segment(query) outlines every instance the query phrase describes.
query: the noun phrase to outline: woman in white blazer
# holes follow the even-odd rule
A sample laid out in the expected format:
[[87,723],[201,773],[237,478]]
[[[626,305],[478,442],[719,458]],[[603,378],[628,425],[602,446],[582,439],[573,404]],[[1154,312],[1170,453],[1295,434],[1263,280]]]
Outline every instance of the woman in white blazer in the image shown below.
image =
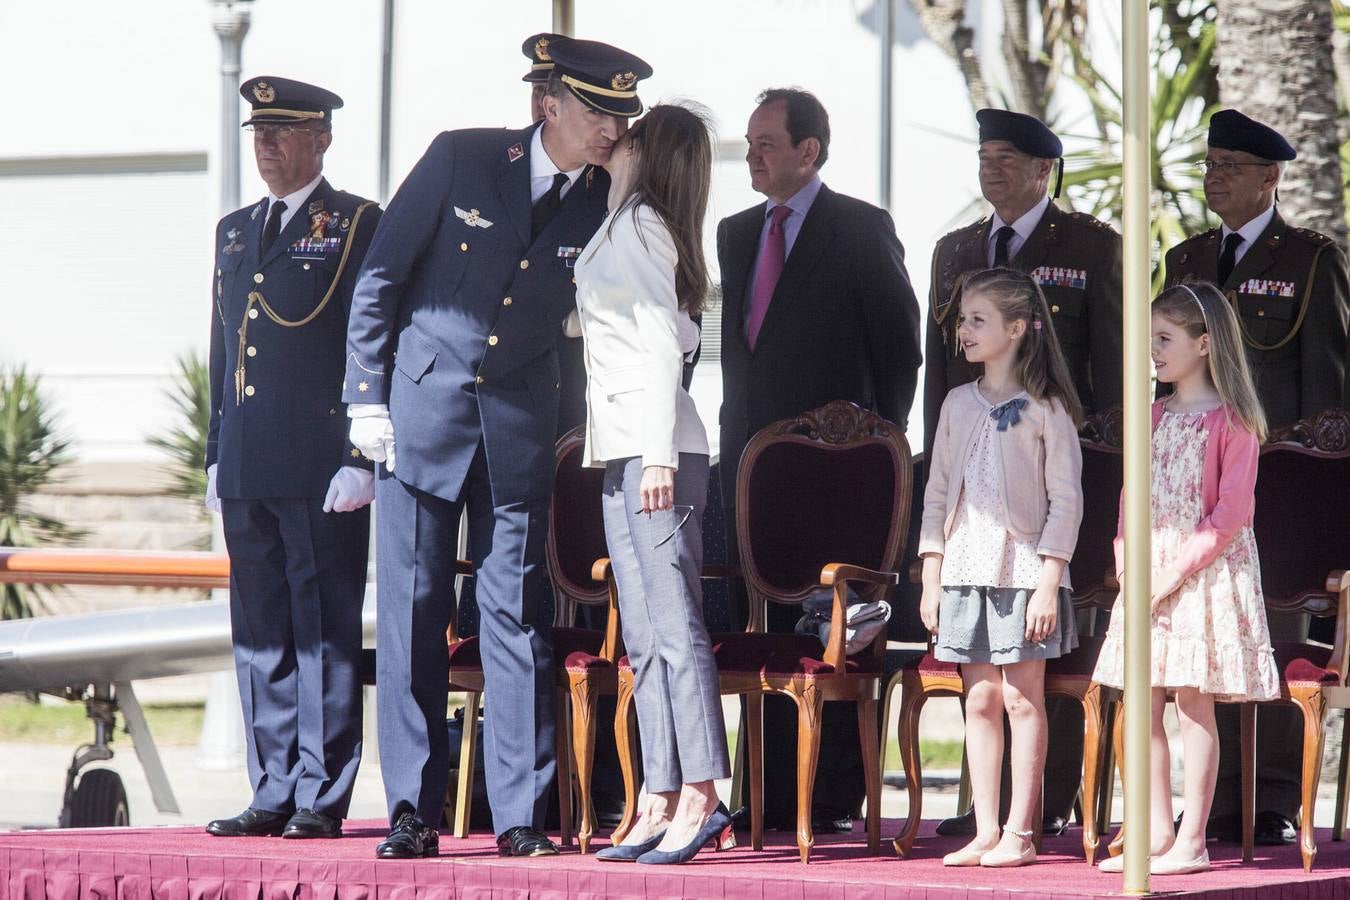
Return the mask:
[[687,861],[713,839],[718,848],[732,844],[730,815],[717,799],[713,782],[730,774],[716,668],[703,616],[700,577],[702,558],[701,521],[707,494],[709,451],[705,428],[681,380],[684,355],[697,347],[698,333],[690,317],[700,311],[709,284],[701,241],[711,173],[712,141],[703,117],[683,106],[657,105],[616,144],[606,168],[611,177],[610,214],[579,257],[576,267],[578,312],[569,324],[584,337],[587,383],[586,465],[605,467],[603,506],[607,543],[618,588],[624,640],[633,669],[647,793],[641,817],[623,842],[596,854],[604,860],[670,864]]

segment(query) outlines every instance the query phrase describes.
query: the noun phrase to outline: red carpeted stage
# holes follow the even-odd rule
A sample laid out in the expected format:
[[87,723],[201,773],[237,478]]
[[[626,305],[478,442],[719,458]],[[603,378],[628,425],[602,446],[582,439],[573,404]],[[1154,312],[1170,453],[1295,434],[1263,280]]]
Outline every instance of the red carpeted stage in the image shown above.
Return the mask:
[[[718,854],[706,851],[690,864],[673,868],[601,863],[572,851],[559,857],[525,860],[500,859],[488,834],[465,839],[443,838],[441,858],[411,862],[374,860],[373,847],[385,833],[382,822],[349,823],[345,837],[331,842],[212,838],[198,828],[56,830],[0,833],[0,900],[244,900],[292,898],[331,898],[373,900],[448,900],[454,898],[719,898],[723,900],[875,900],[1025,897],[1092,898],[1119,895],[1122,876],[1101,874],[1083,863],[1077,830],[1047,841],[1039,864],[1017,870],[943,869],[940,856],[961,842],[935,837],[927,822],[915,846],[916,859],[902,862],[889,852],[880,858],[866,857],[860,834],[819,838],[809,866],[800,865],[791,835],[770,833],[762,854],[744,847]],[[1319,836],[1320,855],[1312,875],[1303,874],[1296,847],[1259,848],[1254,864],[1239,865],[1237,846],[1210,845],[1216,869],[1206,874],[1152,880],[1155,890],[1190,898],[1350,898],[1350,843],[1333,843],[1325,832]],[[884,822],[883,834],[894,834],[899,823]]]

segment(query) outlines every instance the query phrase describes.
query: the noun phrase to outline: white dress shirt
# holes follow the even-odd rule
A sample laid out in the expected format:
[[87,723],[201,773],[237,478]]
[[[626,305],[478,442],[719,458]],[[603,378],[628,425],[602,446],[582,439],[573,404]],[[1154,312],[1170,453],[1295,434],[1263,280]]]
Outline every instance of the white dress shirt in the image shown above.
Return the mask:
[[[1272,201],[1271,206],[1265,211],[1241,226],[1237,231],[1243,238],[1242,242],[1238,244],[1235,254],[1234,266],[1240,261],[1254,244],[1269,225],[1275,215],[1275,205]],[[1225,225],[1221,229],[1221,241],[1234,232]]]
[[[542,141],[543,125],[535,129],[531,142],[530,156],[531,182],[531,204],[536,203],[551,188],[555,175],[562,171],[547,154]],[[585,169],[585,163],[581,167],[565,172],[569,180],[563,187],[559,197],[565,197]]]
[[268,197],[268,208],[264,211],[266,215],[270,215],[272,204],[279,200],[285,203],[286,207],[282,212],[279,225],[281,230],[285,229],[298,209],[304,204],[322,179],[322,172],[310,182],[299,189],[283,197],[275,197],[269,190]]
[[993,267],[997,240],[997,234],[1000,228],[1010,224],[1015,233],[1008,243],[1007,259],[1012,261],[1035,229],[1048,208],[1051,201],[1048,196],[1034,206],[1012,223],[1005,223],[996,211],[993,214],[988,235],[987,252],[987,264]]

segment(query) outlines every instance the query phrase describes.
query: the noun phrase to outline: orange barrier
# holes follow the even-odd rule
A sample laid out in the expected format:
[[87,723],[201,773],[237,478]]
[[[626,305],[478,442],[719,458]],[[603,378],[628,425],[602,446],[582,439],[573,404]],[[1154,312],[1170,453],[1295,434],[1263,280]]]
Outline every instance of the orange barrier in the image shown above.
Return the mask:
[[59,584],[166,588],[229,588],[229,561],[226,555],[201,552],[145,552],[90,549],[46,549],[0,548],[0,583]]

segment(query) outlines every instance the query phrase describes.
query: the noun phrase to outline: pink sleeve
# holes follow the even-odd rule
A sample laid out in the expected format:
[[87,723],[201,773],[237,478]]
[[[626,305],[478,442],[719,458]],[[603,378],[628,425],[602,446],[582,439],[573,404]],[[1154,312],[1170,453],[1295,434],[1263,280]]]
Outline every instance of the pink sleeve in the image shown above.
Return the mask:
[[1154,594],[1163,588],[1173,591],[1188,577],[1204,568],[1214,561],[1242,527],[1252,519],[1260,445],[1254,434],[1221,421],[1211,438],[1220,441],[1218,496],[1214,509],[1198,523],[1196,529],[1183,543],[1172,571],[1161,573]]
[[1124,489],[1122,488],[1118,509],[1118,522],[1116,535],[1113,544],[1115,563],[1115,570],[1118,583],[1123,583],[1123,577],[1125,565],[1123,506],[1125,501]]

